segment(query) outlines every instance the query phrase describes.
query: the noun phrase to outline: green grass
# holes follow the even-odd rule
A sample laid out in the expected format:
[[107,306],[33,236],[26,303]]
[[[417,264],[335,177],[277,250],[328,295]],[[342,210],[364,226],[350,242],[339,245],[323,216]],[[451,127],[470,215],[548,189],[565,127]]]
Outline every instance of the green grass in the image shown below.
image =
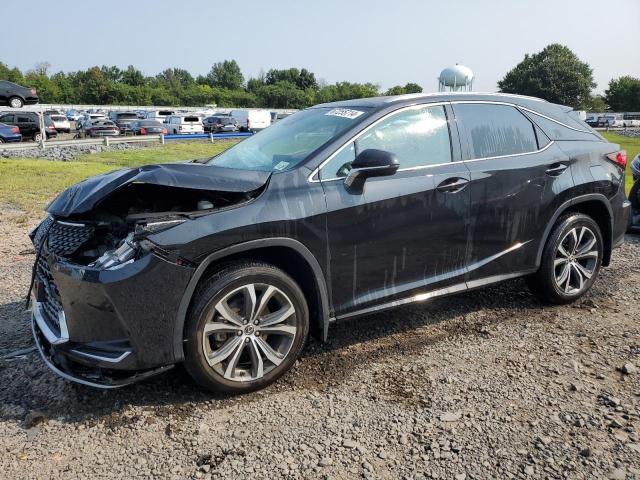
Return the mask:
[[59,192],[71,185],[91,176],[116,169],[155,163],[162,163],[210,157],[233,145],[237,141],[227,141],[212,144],[204,142],[178,142],[156,147],[152,147],[136,150],[116,152],[102,152],[94,154],[85,154],[72,161],[65,162],[36,159],[0,159],[0,206],[21,210],[26,217],[38,214]]
[[628,194],[633,184],[633,180],[630,169],[630,165],[633,158],[640,153],[640,138],[632,138],[623,136],[609,132],[601,132],[604,137],[609,141],[620,145],[621,149],[626,150],[628,162],[626,173],[626,185],[625,185],[627,194]]

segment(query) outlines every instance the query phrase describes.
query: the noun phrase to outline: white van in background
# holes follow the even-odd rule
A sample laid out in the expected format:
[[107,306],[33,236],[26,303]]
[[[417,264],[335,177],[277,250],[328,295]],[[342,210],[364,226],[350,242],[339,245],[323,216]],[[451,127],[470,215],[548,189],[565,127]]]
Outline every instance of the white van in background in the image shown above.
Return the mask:
[[235,118],[238,124],[240,131],[247,131],[256,132],[268,128],[271,124],[271,113],[266,110],[233,110],[229,113],[231,117]]
[[169,134],[200,134],[204,133],[204,130],[201,118],[199,116],[191,114],[182,114],[180,115],[172,115],[167,118],[165,125]]
[[176,112],[172,110],[159,110],[155,111],[150,111],[146,112],[145,118],[149,120],[154,120],[159,122],[164,123],[168,117],[175,114]]

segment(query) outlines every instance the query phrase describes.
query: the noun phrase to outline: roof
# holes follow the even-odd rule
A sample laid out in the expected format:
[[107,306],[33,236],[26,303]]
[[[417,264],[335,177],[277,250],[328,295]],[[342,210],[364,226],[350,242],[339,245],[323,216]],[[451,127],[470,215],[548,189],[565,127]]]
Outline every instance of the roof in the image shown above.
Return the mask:
[[425,93],[390,96],[373,97],[341,101],[328,103],[317,105],[313,108],[322,107],[357,107],[382,108],[394,105],[401,105],[408,104],[447,101],[469,100],[474,101],[495,101],[510,102],[523,105],[538,105],[541,103],[549,103],[544,100],[538,98],[512,94],[498,93],[462,92],[440,92],[436,93]]

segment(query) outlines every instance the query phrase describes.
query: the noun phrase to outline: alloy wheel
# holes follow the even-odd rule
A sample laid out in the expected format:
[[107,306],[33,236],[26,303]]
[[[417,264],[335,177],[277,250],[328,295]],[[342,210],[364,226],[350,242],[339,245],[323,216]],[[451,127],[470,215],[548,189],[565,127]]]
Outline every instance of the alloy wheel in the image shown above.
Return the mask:
[[569,230],[558,244],[554,261],[554,272],[556,285],[564,294],[573,295],[581,293],[585,288],[595,272],[598,262],[598,252],[597,237],[591,229],[585,226],[576,226]]
[[18,98],[12,98],[10,101],[10,107],[15,108],[21,108],[23,105],[22,100]]
[[208,363],[214,371],[228,380],[240,382],[254,381],[261,378],[282,363],[290,351],[297,333],[296,312],[292,302],[283,291],[272,285],[261,283],[251,283],[235,289],[225,295],[215,306],[211,315],[204,324],[203,339],[203,350]]

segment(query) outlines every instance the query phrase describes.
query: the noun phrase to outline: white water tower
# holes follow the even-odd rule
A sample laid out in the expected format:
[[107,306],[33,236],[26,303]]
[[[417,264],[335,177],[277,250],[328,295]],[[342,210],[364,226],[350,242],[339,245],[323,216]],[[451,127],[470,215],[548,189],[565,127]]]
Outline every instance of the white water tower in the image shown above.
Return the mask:
[[472,87],[474,78],[474,74],[472,70],[464,65],[457,64],[454,66],[445,68],[441,73],[438,79],[438,91],[442,92],[445,91],[472,91]]

